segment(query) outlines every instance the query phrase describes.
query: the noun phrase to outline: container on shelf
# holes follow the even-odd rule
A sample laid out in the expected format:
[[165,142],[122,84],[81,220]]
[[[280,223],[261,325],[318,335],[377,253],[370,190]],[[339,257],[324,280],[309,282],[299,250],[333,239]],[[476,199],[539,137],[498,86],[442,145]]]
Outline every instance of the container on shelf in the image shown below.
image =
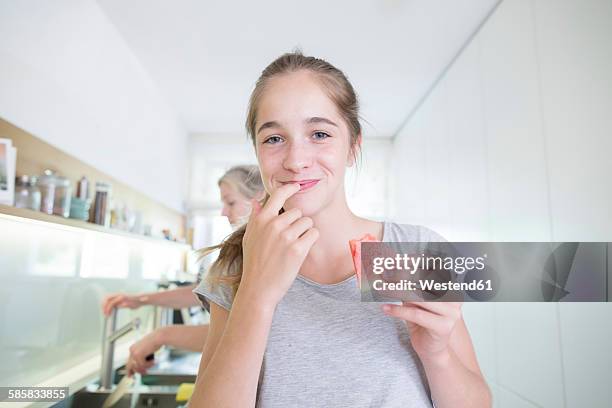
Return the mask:
[[89,182],[88,180],[84,175],[79,181],[77,185],[77,192],[76,197],[82,200],[88,200],[89,198]]
[[90,201],[81,199],[77,197],[73,197],[71,201],[70,208],[70,213],[69,218],[71,218],[86,221],[89,219]]
[[40,211],[41,205],[41,192],[37,184],[39,178],[35,176],[30,176],[28,184],[28,203],[27,208],[37,211]]
[[41,195],[41,204],[40,211],[49,214],[53,214],[55,193],[56,182],[56,178],[52,170],[45,170],[43,175],[38,179],[38,184],[40,189]]
[[93,209],[90,221],[96,224],[100,225],[109,226],[110,222],[110,210],[109,205],[110,201],[111,185],[107,183],[101,182],[96,182],[96,191],[93,205]]
[[53,214],[58,215],[68,219],[70,212],[70,206],[72,194],[72,187],[69,179],[62,177],[56,177],[56,182],[54,204]]
[[29,189],[28,191],[29,176],[25,175],[20,176],[16,177],[15,184],[15,191],[14,202],[15,207],[20,208],[28,208],[29,198]]

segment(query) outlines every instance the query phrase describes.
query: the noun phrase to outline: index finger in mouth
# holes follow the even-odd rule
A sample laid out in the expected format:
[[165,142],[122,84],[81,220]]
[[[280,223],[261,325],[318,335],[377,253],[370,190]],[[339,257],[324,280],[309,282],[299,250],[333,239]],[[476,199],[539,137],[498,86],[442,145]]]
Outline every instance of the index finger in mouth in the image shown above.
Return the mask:
[[289,183],[291,184],[286,184],[279,187],[273,191],[266,205],[262,208],[261,213],[264,213],[269,216],[276,216],[288,198],[289,198],[300,190],[300,186],[299,183]]

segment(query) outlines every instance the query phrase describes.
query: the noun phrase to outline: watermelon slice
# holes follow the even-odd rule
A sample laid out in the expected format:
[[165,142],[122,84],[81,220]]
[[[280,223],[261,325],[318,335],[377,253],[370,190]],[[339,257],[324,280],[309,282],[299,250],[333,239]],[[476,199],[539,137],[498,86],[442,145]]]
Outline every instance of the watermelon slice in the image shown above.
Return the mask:
[[357,278],[357,282],[360,289],[361,287],[361,242],[380,242],[374,236],[368,233],[360,239],[353,239],[349,241],[349,245],[354,266]]

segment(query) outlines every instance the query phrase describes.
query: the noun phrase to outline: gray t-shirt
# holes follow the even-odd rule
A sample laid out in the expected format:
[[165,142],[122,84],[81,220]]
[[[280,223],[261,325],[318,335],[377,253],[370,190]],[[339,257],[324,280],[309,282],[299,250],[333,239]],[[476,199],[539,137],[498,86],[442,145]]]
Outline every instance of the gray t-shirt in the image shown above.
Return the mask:
[[[265,353],[258,386],[256,407],[265,408],[312,407],[366,407],[405,408],[432,407],[429,388],[423,367],[410,342],[409,333],[403,321],[383,315],[380,303],[361,302],[355,275],[337,284],[319,284],[299,275],[276,308]],[[384,222],[383,242],[436,242],[444,239],[425,227]],[[199,296],[230,311],[232,301],[231,290],[225,286],[210,287],[204,279],[194,291]]]

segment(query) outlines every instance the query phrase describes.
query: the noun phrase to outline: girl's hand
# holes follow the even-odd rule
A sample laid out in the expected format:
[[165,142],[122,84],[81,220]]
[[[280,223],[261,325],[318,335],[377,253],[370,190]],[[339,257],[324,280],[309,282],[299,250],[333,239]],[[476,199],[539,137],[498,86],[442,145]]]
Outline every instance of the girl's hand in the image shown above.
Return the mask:
[[413,348],[422,360],[430,360],[443,355],[449,351],[449,347],[450,337],[454,329],[456,324],[461,318],[462,314],[461,310],[462,302],[411,302],[405,301],[400,305],[383,305],[383,310],[386,315],[403,319],[408,328]]
[[139,307],[143,305],[143,304],[139,296],[128,295],[121,293],[110,295],[105,297],[102,303],[102,308],[104,315],[109,316],[113,308],[127,308],[134,309]]
[[131,376],[135,373],[145,374],[147,370],[151,368],[155,364],[153,356],[156,351],[163,345],[161,338],[161,329],[158,329],[148,334],[130,347],[130,353],[126,367],[128,376]]
[[301,210],[294,208],[278,215],[286,200],[299,190],[299,184],[286,184],[275,190],[263,208],[254,200],[253,210],[249,218],[243,240],[243,272],[239,290],[247,292],[256,297],[258,304],[267,307],[275,308],[295,279],[306,256],[319,235],[318,230],[313,227],[313,222],[311,218],[302,216]]

